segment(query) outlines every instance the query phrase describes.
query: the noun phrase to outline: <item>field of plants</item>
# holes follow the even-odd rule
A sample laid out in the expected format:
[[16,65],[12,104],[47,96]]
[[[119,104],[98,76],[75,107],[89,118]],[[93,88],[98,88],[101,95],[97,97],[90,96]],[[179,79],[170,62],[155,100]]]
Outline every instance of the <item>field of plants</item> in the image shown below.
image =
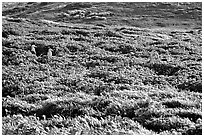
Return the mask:
[[[2,20],[2,135],[142,135],[202,135],[202,27],[202,3],[96,3],[38,3],[34,2],[22,3],[2,3]],[[53,50],[51,59],[47,57],[48,48]],[[35,45],[36,55],[31,52],[31,45]]]

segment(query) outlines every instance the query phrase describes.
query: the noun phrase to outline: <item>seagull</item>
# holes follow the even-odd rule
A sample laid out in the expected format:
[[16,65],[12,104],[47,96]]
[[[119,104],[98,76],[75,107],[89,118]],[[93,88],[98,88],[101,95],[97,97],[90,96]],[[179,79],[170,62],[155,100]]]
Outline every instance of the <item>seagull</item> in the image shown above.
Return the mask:
[[31,52],[32,54],[36,54],[36,50],[34,49],[38,46],[32,45],[31,48]]
[[54,51],[50,48],[49,50],[48,48],[48,52],[47,55],[49,61],[52,56],[52,51]]

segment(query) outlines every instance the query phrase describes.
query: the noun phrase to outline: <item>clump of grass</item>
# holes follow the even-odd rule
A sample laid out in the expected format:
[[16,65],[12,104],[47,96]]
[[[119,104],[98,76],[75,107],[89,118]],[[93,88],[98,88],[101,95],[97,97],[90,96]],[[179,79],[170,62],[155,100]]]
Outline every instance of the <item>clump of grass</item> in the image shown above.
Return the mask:
[[34,103],[43,101],[49,98],[49,96],[41,94],[30,94],[28,95],[21,100],[23,100],[27,101],[29,103]]
[[[5,47],[11,48],[14,43],[14,41],[10,39],[4,39],[3,37],[2,42],[2,46]],[[3,35],[3,34],[2,33],[2,35]]]
[[8,29],[4,29],[3,33],[2,31],[2,36],[6,38],[10,37],[9,36],[9,35],[13,35],[18,36],[20,35],[20,32],[19,31],[15,31],[14,28],[6,28]]
[[187,118],[194,122],[196,122],[197,119],[202,118],[202,115],[201,110],[195,109],[186,110],[182,109],[177,110],[179,111],[175,111],[175,114],[183,118]]
[[3,111],[2,115],[4,116],[17,114],[28,115],[37,108],[36,107],[36,106],[32,104],[30,104],[25,101],[19,100],[20,99],[10,98],[4,98],[3,100],[2,109],[2,113]]
[[196,104],[192,102],[186,101],[175,99],[170,99],[172,100],[167,100],[162,103],[162,105],[164,105],[168,107],[169,108],[186,108],[186,109],[191,107],[195,107]]
[[197,81],[192,80],[189,80],[185,81],[177,86],[179,89],[184,90],[188,90],[201,93],[202,91],[202,81],[201,80]]
[[156,132],[159,132],[167,130],[176,129],[178,130],[179,129],[189,128],[192,124],[193,125],[195,124],[192,122],[187,118],[181,118],[177,116],[172,116],[174,117],[168,117],[162,118],[164,117],[156,118],[152,118],[146,121],[143,125],[144,126],[148,129],[152,130]]
[[5,135],[37,135],[41,135],[46,134],[46,131],[45,131],[43,126],[40,121],[36,117],[32,116],[27,117],[27,116],[25,117],[20,114],[18,115],[14,115],[10,117],[10,116],[5,117],[2,119],[3,123],[2,134]]
[[196,120],[198,121],[196,121],[194,126],[192,126],[188,129],[185,130],[181,133],[184,135],[202,135],[202,121],[199,117],[199,119]]
[[79,115],[84,115],[86,112],[85,107],[78,102],[72,101],[70,99],[70,102],[49,102],[43,105],[41,109],[40,107],[37,111],[36,109],[36,115],[41,118],[42,118],[43,114],[44,115],[49,118],[53,116],[54,115],[59,114],[63,116],[70,117],[75,117]]
[[180,70],[182,70],[182,67],[178,66],[176,66],[164,63],[152,63],[154,64],[149,64],[148,67],[152,69],[159,75],[165,75],[169,76],[176,75],[174,74]]

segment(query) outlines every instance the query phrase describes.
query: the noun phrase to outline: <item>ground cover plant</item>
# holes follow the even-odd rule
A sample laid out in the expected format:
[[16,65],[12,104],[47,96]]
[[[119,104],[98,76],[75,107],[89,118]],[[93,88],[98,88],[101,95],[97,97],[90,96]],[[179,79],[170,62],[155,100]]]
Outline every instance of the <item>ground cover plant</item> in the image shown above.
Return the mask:
[[[202,135],[202,70],[201,66],[202,60],[202,30],[201,26],[202,12],[201,3],[94,3],[74,3],[25,2],[21,3],[2,3],[2,20],[2,134],[7,135],[137,135],[152,135],[156,134],[165,135]],[[31,45],[36,45],[36,53],[31,52]],[[52,49],[52,57],[48,59],[47,52]]]

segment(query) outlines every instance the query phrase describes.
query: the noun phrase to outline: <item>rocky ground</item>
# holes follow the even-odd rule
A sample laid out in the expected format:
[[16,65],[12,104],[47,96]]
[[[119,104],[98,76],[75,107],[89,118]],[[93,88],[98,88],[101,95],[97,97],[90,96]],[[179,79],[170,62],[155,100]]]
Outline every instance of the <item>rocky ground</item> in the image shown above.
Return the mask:
[[[86,134],[97,135],[158,134],[197,135],[202,134],[202,70],[201,66],[202,60],[202,12],[201,3],[114,3],[44,3],[26,2],[22,3],[2,3],[2,18],[2,131],[4,135],[22,134],[37,135],[65,135]],[[53,49],[53,55],[51,59],[47,58],[48,49]],[[36,54],[31,53],[30,49],[31,45],[36,45]]]

